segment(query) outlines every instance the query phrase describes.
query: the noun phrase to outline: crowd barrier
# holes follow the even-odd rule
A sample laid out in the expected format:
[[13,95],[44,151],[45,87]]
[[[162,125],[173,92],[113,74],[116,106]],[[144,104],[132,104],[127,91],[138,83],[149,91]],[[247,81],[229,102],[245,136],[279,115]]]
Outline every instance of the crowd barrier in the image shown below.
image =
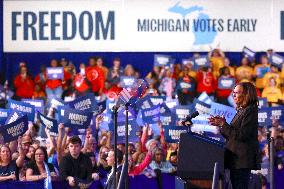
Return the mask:
[[[143,175],[139,175],[141,176],[129,177],[129,188],[132,189],[158,189],[158,183],[156,178],[148,178]],[[44,181],[30,182],[8,181],[10,182],[0,182],[0,189],[44,189]],[[168,174],[162,174],[162,188],[165,189],[174,189],[175,187],[175,176]],[[280,170],[282,171],[276,170],[275,175],[275,189],[283,189],[284,187],[284,169]],[[53,189],[72,189],[68,186],[67,182],[59,181],[54,181],[53,183],[52,181]],[[102,185],[101,185],[100,181],[94,181],[90,187],[88,188],[91,189],[103,189]]]

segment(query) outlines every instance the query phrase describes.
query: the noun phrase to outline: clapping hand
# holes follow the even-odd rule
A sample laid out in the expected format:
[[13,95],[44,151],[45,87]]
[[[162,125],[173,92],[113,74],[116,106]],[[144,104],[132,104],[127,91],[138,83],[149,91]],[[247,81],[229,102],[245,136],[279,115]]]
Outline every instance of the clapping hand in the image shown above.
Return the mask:
[[225,126],[223,125],[227,122],[226,121],[224,116],[218,116],[220,115],[215,116],[211,115],[208,119],[210,124],[214,126],[216,126],[220,127]]

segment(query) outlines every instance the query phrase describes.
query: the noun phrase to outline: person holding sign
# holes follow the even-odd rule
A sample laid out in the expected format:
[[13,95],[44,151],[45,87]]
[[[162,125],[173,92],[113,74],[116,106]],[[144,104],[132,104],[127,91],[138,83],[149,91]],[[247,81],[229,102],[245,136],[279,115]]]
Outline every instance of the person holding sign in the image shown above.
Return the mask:
[[227,100],[231,93],[233,86],[234,88],[235,83],[235,79],[231,74],[230,76],[230,71],[229,67],[224,67],[220,69],[220,76],[218,79],[218,86],[216,96],[217,96],[217,100],[218,102],[223,104],[228,105],[228,100]]
[[23,166],[25,157],[24,151],[22,149],[20,145],[19,148],[19,156],[16,160],[12,160],[12,156],[11,151],[8,145],[4,145],[0,147],[0,182],[4,181],[13,180],[19,180],[19,168]]
[[282,100],[282,94],[281,90],[277,87],[277,83],[275,78],[273,77],[272,76],[269,80],[268,86],[264,88],[263,93],[262,91],[262,96],[263,98],[267,98],[267,100],[271,105],[275,105],[279,102],[278,101]]
[[16,77],[14,81],[14,85],[16,89],[16,96],[21,99],[22,98],[32,98],[34,90],[34,82],[30,75],[27,72],[27,67],[25,66],[21,66],[20,68],[20,72]]
[[233,188],[234,189],[248,189],[249,178],[251,170],[255,170],[260,169],[259,145],[258,138],[258,101],[256,89],[252,83],[248,82],[244,82],[237,84],[233,91],[233,99],[236,104],[237,112],[230,124],[226,123],[224,116],[216,115],[218,116],[212,116],[209,118],[209,122],[211,125],[220,127],[220,132],[226,138],[224,164],[225,168],[230,169],[230,178]]
[[266,86],[264,84],[264,80],[263,78],[266,73],[269,72],[270,68],[269,61],[266,55],[262,55],[260,60],[260,64],[256,65],[254,69],[254,75],[256,78],[256,86],[258,89],[262,89]]

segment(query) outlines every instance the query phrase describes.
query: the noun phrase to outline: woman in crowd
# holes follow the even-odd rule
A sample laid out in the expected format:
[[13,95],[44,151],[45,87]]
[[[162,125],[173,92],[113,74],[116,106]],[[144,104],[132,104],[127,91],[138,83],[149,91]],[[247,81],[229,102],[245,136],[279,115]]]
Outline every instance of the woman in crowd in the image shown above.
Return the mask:
[[[48,172],[50,172],[50,176],[54,179],[57,175],[53,166],[53,165],[47,162],[48,160],[48,156],[45,147],[38,147],[40,148],[36,149],[33,160],[27,165],[26,178],[27,181],[36,181],[44,179],[48,177]],[[48,169],[50,170],[47,170]]]
[[20,99],[23,98],[32,98],[34,89],[34,82],[30,75],[28,74],[27,67],[25,66],[21,66],[20,68],[20,72],[16,77],[14,81],[14,85],[16,90],[16,97]]
[[12,160],[12,156],[11,151],[8,145],[2,145],[0,148],[0,182],[4,181],[13,180],[19,180],[19,167],[20,169],[23,165],[25,156],[24,153],[20,145],[19,148],[19,155],[17,159],[16,160]]
[[268,86],[264,88],[263,93],[262,91],[262,96],[263,98],[267,98],[267,101],[273,106],[274,106],[281,101],[283,97],[282,98],[282,93],[280,89],[277,86],[277,85],[276,81],[274,77],[271,77],[269,80]]
[[243,57],[241,61],[241,66],[239,66],[236,70],[236,77],[239,83],[240,82],[244,82],[251,81],[252,79],[253,74],[253,70],[251,66],[250,67],[250,62],[248,58],[247,57]]

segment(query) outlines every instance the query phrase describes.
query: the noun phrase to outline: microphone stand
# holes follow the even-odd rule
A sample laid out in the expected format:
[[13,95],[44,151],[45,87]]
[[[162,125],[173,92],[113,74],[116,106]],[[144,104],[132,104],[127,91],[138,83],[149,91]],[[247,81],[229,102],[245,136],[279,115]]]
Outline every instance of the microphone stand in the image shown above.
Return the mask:
[[125,122],[125,149],[126,147],[125,156],[125,168],[126,172],[125,181],[125,189],[128,189],[129,185],[128,187],[128,155],[129,157],[128,150],[128,146],[129,142],[128,139],[129,141],[128,136],[128,116],[129,110],[128,108],[130,104],[128,103],[126,103],[125,106],[126,113]]
[[117,124],[118,111],[118,107],[116,106],[113,107],[114,117],[114,160],[115,158],[114,165],[114,180],[115,186],[114,188],[116,189],[117,187],[117,180],[116,176],[117,170],[117,163],[118,165],[117,158],[117,130],[118,122]]

